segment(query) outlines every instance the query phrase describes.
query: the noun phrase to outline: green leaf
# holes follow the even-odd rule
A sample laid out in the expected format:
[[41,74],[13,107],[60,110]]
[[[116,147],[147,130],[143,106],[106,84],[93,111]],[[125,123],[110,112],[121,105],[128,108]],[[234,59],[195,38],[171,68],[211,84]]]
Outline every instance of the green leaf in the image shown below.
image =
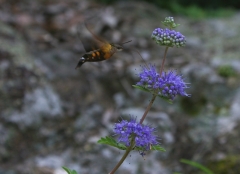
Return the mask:
[[69,168],[62,166],[63,169],[69,174],[76,174],[78,173],[74,170],[70,170]]
[[147,92],[152,92],[150,90],[142,86],[136,85],[132,85],[133,87],[141,90]]
[[[99,145],[100,144],[104,144],[112,146],[117,148],[121,150],[125,150],[128,148],[123,144],[119,143],[114,139],[111,137],[106,136],[104,139],[102,136],[100,140],[98,140]],[[151,145],[151,150],[153,150],[165,152],[166,150],[159,145],[153,145],[152,147]],[[134,150],[140,151],[144,151],[145,150],[144,148],[135,146],[133,149]]]
[[159,94],[158,97],[159,97],[166,101],[170,104],[173,104],[173,101],[167,97],[163,96]]
[[197,168],[201,170],[207,174],[214,174],[211,170],[204,166],[196,162],[184,159],[181,159],[180,162],[184,163]]
[[[151,150],[153,150],[165,152],[166,150],[159,145],[152,145],[151,148]],[[140,151],[144,151],[145,149],[141,147],[136,146],[135,145],[134,150]]]
[[177,28],[180,24],[173,23],[171,27],[172,29]]
[[121,150],[125,150],[128,148],[123,144],[119,143],[114,139],[111,137],[106,136],[104,139],[102,136],[100,140],[98,140],[99,145],[100,144],[104,144],[112,146],[117,148]]
[[[146,92],[150,92],[150,93],[154,94],[154,91],[150,90],[149,89],[142,86],[136,85],[132,85],[133,87],[141,90]],[[156,95],[159,97],[167,101],[168,103],[173,104],[173,101],[167,97],[163,96],[159,94],[160,95]]]
[[77,174],[77,173],[74,169],[71,174]]
[[152,146],[151,150],[155,150],[165,152],[166,150],[159,145],[155,145],[153,146]]

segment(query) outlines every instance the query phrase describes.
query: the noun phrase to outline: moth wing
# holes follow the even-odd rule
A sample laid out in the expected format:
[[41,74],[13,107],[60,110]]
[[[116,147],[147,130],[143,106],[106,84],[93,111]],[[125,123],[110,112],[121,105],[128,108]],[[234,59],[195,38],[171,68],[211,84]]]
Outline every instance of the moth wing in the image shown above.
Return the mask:
[[93,31],[92,27],[90,27],[90,23],[89,25],[86,21],[84,23],[80,24],[79,23],[78,30],[78,36],[81,41],[84,48],[86,52],[89,52],[100,48],[107,43],[106,41],[96,34]]

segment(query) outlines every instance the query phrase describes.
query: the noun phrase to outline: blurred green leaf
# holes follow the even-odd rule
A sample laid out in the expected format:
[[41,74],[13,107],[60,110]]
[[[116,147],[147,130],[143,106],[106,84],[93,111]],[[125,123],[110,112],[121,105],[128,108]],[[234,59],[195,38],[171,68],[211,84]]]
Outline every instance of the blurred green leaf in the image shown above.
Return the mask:
[[63,166],[62,168],[69,174],[76,174],[78,173],[74,170],[70,170],[69,168]]
[[214,174],[211,170],[204,166],[196,162],[184,159],[181,159],[180,162],[184,163],[197,168],[206,173],[207,174]]

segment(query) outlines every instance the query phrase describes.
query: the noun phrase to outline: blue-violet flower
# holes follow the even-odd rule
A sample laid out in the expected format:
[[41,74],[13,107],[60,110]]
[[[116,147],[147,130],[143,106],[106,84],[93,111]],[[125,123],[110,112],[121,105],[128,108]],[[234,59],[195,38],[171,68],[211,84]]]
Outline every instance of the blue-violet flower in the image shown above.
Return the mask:
[[188,88],[186,83],[183,81],[182,76],[177,74],[176,71],[163,72],[162,76],[160,78],[160,75],[156,70],[155,66],[151,65],[149,66],[151,67],[143,67],[143,71],[139,74],[140,80],[136,85],[143,87],[153,93],[172,100],[178,95],[185,96],[189,96],[187,97],[191,96],[185,92],[185,88]]
[[136,121],[137,120],[132,118],[130,121],[124,120],[118,123],[115,123],[114,132],[118,137],[118,142],[121,143],[125,144],[126,146],[130,146],[130,141],[131,143],[132,138],[134,138],[136,147],[140,147],[144,149],[143,151],[145,151],[150,150],[152,145],[156,145],[159,144],[158,141],[158,139],[156,135],[154,135],[155,129],[150,127],[136,122]]
[[189,97],[190,95],[185,92],[185,88],[188,88],[185,82],[183,81],[182,76],[177,74],[176,71],[169,71],[168,73],[164,72],[163,73],[161,78],[159,79],[160,83],[165,84],[163,85],[158,85],[162,87],[159,93],[161,95],[167,97],[171,99],[174,99],[176,95],[186,96]]
[[158,74],[156,71],[156,70],[155,66],[151,65],[150,64],[148,69],[148,67],[143,67],[143,71],[139,74],[140,78],[140,80],[137,84],[138,86],[142,86],[146,88],[147,89],[153,90],[154,89],[158,89],[159,87],[158,79],[160,78],[159,72]]

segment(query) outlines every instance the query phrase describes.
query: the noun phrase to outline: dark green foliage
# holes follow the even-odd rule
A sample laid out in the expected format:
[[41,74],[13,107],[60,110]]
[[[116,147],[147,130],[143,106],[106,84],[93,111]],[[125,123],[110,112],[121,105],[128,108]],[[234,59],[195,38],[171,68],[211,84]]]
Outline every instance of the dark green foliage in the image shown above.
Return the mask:
[[[154,0],[140,0],[143,2],[145,1],[154,4],[159,7],[169,9],[172,7],[172,4],[178,4],[182,6],[183,7],[195,6],[207,9],[226,8],[230,8],[239,9],[240,7],[240,1],[232,0],[224,1],[214,0],[208,1],[210,0],[193,0],[195,1],[189,0],[170,0],[166,1]],[[120,0],[101,0],[100,1],[96,1],[106,4],[111,4],[116,2]],[[121,0],[122,1],[128,2],[128,0]],[[136,0],[134,1],[139,3],[139,0]]]
[[[194,18],[199,19],[207,17],[224,17],[229,16],[233,14],[233,9],[240,9],[240,1],[233,0],[225,1],[214,0],[210,1],[206,0],[194,0],[196,1],[188,0],[170,0],[166,1],[154,0],[140,0],[143,2],[145,1],[149,3],[153,4],[162,9],[166,9],[172,12],[177,14],[181,14]],[[104,4],[112,4],[120,1],[118,0],[101,0],[96,2],[100,2]],[[123,0],[121,1],[126,1],[127,3],[127,0]],[[134,1],[138,3],[140,2],[138,1]]]

